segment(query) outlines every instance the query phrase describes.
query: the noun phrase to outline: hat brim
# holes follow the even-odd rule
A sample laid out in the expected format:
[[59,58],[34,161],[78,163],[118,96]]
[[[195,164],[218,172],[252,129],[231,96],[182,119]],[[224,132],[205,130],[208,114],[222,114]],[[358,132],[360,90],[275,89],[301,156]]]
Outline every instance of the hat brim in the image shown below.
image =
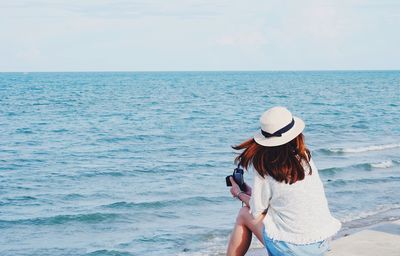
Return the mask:
[[254,140],[255,140],[257,144],[268,147],[280,146],[289,142],[298,136],[304,130],[305,126],[305,125],[304,121],[297,117],[293,117],[294,121],[295,121],[294,125],[290,130],[285,133],[283,133],[281,137],[272,137],[266,138],[263,134],[262,136],[261,130],[257,132],[254,136]]

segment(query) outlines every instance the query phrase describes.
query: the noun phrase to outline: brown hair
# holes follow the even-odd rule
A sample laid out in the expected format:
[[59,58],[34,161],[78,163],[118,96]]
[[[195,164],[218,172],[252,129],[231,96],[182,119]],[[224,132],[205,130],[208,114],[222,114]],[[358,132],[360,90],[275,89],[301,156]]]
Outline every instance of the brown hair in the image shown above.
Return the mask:
[[306,148],[303,134],[301,134],[289,142],[280,146],[268,147],[257,144],[254,139],[250,139],[236,146],[232,146],[233,149],[238,150],[243,150],[235,159],[235,163],[239,163],[243,168],[248,169],[249,165],[253,165],[256,171],[263,177],[267,174],[277,181],[292,184],[299,180],[303,180],[305,176],[305,171],[302,163],[306,163],[310,176],[312,172],[309,162],[311,156],[310,151]]

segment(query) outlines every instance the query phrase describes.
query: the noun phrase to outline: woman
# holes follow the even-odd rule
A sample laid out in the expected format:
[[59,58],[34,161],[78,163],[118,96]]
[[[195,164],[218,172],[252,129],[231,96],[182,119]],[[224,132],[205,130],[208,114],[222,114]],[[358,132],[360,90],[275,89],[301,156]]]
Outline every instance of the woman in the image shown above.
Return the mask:
[[242,191],[232,178],[231,194],[246,204],[240,210],[228,244],[227,255],[244,255],[250,246],[252,233],[263,243],[270,256],[285,255],[300,255],[304,256],[323,255],[328,249],[327,239],[334,235],[341,227],[340,222],[331,216],[320,177],[309,152],[305,145],[302,133],[305,126],[304,122],[299,118],[295,117],[284,107],[274,107],[263,113],[260,119],[261,129],[254,137],[233,148],[242,151],[235,161],[247,170],[251,165],[254,169],[254,184],[252,188],[246,185],[246,191]]

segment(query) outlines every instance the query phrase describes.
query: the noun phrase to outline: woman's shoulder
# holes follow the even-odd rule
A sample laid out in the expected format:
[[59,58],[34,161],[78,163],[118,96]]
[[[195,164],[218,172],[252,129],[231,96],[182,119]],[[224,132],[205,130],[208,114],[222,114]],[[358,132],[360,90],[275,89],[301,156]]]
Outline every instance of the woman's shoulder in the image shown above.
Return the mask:
[[270,177],[266,174],[262,176],[257,170],[252,170],[254,179],[256,181],[263,182],[267,181],[272,177]]
[[[308,172],[309,173],[311,174],[315,172],[318,172],[318,170],[313,160],[313,157],[310,156],[310,158],[306,160],[307,159],[303,159],[301,164],[302,164],[303,167],[307,175]],[[311,171],[310,169],[311,167]]]

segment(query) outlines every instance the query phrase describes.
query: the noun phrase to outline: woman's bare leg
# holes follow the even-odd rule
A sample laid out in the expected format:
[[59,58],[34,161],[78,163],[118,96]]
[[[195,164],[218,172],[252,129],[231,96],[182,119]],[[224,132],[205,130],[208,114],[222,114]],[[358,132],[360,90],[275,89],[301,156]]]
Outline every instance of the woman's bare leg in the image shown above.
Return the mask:
[[262,221],[265,215],[262,215],[255,220],[249,212],[249,207],[242,207],[239,212],[236,221],[234,228],[231,234],[227,250],[227,256],[243,256],[247,251],[251,243],[252,233],[254,233],[259,240],[263,243],[262,234],[263,223]]

